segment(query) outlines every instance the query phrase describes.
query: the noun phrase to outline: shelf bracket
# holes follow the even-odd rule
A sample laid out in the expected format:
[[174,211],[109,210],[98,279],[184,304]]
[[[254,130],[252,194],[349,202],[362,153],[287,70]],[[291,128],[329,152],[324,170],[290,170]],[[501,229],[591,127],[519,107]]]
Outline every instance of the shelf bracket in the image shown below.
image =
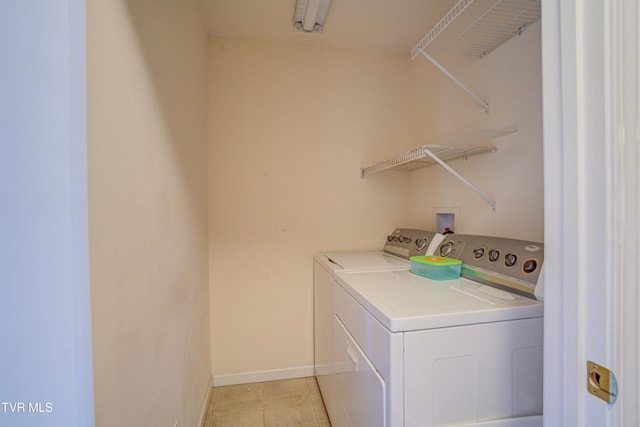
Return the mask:
[[469,95],[481,106],[483,107],[486,113],[489,113],[489,105],[485,102],[472,91],[450,72],[441,64],[437,61],[423,49],[418,49],[419,53],[429,60],[432,63],[441,71],[455,83]]
[[428,148],[422,146],[422,151],[428,156],[441,165],[445,169],[453,175],[473,191],[488,203],[492,208],[494,212],[496,209],[496,203],[490,198],[483,193],[475,186],[447,164],[435,154],[431,152]]

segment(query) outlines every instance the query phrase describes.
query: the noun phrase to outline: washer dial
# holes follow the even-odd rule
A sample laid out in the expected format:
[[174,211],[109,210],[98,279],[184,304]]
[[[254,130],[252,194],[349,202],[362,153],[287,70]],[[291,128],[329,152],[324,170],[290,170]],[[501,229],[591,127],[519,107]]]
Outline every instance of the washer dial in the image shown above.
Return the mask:
[[526,261],[525,261],[523,265],[523,271],[526,273],[532,273],[537,269],[538,263],[535,259],[530,259]]
[[505,266],[510,267],[514,266],[516,264],[517,260],[517,255],[512,253],[508,253],[510,254],[505,255]]
[[445,257],[446,257],[450,254],[453,249],[453,242],[447,242],[443,244],[439,247],[440,256]]

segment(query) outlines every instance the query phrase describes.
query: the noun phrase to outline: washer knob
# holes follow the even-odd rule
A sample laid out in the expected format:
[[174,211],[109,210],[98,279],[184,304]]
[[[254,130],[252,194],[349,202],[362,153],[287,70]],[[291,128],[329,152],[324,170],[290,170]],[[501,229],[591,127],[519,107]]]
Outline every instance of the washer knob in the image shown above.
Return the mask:
[[523,265],[523,271],[526,273],[531,273],[535,271],[537,267],[537,261],[534,259],[528,259]]
[[495,249],[490,251],[489,252],[489,260],[492,262],[494,262],[498,260],[500,255],[500,251]]
[[505,264],[507,267],[511,267],[515,265],[517,261],[517,255],[513,254],[514,253],[510,253],[505,256]]
[[440,255],[443,257],[445,257],[449,255],[453,249],[453,242],[448,242],[443,244],[442,244],[439,249]]
[[426,244],[426,240],[424,240],[420,238],[419,238],[415,240],[416,251],[420,251],[425,248]]
[[477,259],[481,258],[485,253],[485,249],[483,248],[478,248],[473,251],[474,258]]

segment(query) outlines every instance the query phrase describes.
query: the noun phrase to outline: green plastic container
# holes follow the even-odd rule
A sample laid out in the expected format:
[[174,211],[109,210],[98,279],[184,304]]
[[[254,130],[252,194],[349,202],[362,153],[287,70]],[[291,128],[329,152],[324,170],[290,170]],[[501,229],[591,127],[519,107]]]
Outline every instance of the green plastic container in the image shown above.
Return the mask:
[[460,277],[462,262],[456,259],[433,256],[415,256],[410,258],[412,273],[435,280],[447,280],[456,279]]

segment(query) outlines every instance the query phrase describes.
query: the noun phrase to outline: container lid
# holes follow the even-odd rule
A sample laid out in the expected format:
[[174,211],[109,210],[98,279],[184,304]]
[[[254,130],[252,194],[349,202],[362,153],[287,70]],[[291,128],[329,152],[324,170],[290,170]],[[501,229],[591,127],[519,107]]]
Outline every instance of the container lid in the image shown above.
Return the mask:
[[449,258],[433,256],[415,256],[410,258],[410,261],[428,265],[437,266],[448,266],[461,265],[462,263],[460,260]]

